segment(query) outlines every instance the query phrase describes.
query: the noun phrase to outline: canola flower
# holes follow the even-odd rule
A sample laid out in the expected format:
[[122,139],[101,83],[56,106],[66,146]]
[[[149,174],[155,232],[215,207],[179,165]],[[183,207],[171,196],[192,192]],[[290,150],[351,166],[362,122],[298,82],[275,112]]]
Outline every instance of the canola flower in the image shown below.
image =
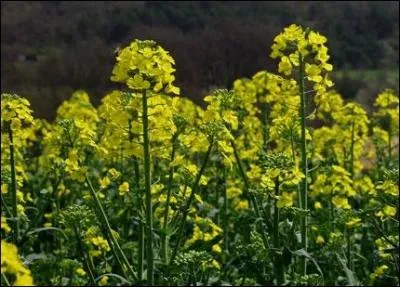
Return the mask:
[[[86,91],[77,91],[59,106],[55,122],[34,119],[28,101],[15,95],[2,94],[1,194],[2,198],[1,230],[2,240],[2,283],[8,280],[11,285],[38,283],[43,285],[128,284],[168,285],[233,283],[237,284],[312,285],[354,283],[357,279],[362,284],[378,284],[386,280],[396,284],[398,237],[398,157],[395,140],[398,135],[398,95],[392,90],[384,90],[378,96],[371,116],[361,105],[346,101],[334,90],[329,74],[333,69],[327,47],[327,38],[317,32],[292,24],[274,39],[271,57],[278,59],[278,75],[262,70],[250,77],[234,80],[231,90],[217,89],[206,96],[202,107],[178,95],[182,92],[175,85],[175,62],[166,50],[153,41],[135,40],[119,52],[110,79],[124,85],[104,96],[99,106],[95,107]],[[31,268],[32,273],[21,262],[15,246]],[[363,260],[356,260],[355,253],[362,255]],[[313,129],[316,118],[320,125]],[[12,238],[17,245],[7,243]],[[373,165],[365,164],[366,157]]]
[[6,275],[13,275],[15,279],[12,285],[15,286],[34,286],[33,280],[31,275],[31,271],[26,267],[22,263],[18,255],[18,251],[16,246],[3,240],[1,242],[1,273]]

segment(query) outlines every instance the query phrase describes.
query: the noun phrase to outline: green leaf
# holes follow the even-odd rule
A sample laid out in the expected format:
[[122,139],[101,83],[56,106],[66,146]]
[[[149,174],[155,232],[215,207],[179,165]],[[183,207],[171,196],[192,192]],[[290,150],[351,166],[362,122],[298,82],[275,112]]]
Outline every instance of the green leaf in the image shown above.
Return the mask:
[[346,262],[343,258],[342,259],[336,251],[335,253],[338,259],[341,264],[343,269],[345,272],[348,282],[348,286],[359,286],[359,282],[357,278],[355,276],[354,272],[349,269],[346,264]]
[[300,249],[298,250],[293,252],[293,254],[299,256],[303,256],[307,258],[312,261],[315,266],[323,279],[324,277],[323,273],[315,259],[306,251],[304,249]]
[[26,234],[27,236],[44,231],[48,231],[52,230],[61,232],[61,234],[65,237],[63,238],[68,239],[67,235],[66,235],[62,229],[54,227],[44,227],[40,228],[37,228],[31,231],[30,231]]

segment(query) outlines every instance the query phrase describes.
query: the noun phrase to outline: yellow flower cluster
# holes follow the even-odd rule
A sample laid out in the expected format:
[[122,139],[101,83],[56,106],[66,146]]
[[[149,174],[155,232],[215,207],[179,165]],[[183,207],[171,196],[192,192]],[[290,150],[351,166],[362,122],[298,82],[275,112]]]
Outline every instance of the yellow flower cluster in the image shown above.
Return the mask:
[[6,275],[9,274],[15,276],[15,281],[11,284],[14,286],[34,286],[33,281],[30,270],[24,266],[19,257],[17,248],[15,245],[2,240],[1,243],[1,273]]
[[161,92],[179,94],[179,89],[172,84],[175,79],[172,73],[176,70],[172,67],[175,63],[172,57],[161,47],[153,41],[145,41],[135,40],[127,47],[121,50],[117,57],[117,63],[113,70],[111,80],[118,82],[126,83],[130,89],[138,91],[146,90],[151,88],[154,92],[161,93]]
[[[202,241],[207,242],[212,240],[219,235],[224,231],[209,218],[203,218],[196,215],[194,219],[194,227],[192,236],[186,241],[185,246],[189,247],[197,241]],[[218,251],[218,247],[214,247],[214,251]]]
[[280,58],[279,67],[278,71],[288,76],[292,74],[293,69],[300,67],[301,63],[304,63],[305,73],[308,80],[315,83],[314,86],[314,90],[318,93],[324,93],[326,89],[333,86],[333,83],[326,72],[332,71],[333,67],[328,61],[330,57],[328,54],[328,49],[325,44],[327,42],[327,38],[314,31],[309,30],[305,30],[300,26],[292,24],[281,33],[274,38],[274,43],[271,47],[272,51],[270,55],[273,58]]
[[89,251],[90,256],[95,257],[97,257],[111,250],[109,245],[106,239],[105,240],[102,236],[98,235],[99,231],[97,227],[90,227],[86,232],[85,237],[85,241],[90,250]]

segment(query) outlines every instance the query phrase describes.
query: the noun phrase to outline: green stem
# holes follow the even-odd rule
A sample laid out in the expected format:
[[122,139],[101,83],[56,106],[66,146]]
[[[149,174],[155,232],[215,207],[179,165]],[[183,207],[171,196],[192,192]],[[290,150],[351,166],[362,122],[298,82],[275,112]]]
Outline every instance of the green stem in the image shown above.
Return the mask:
[[[350,158],[350,163],[349,168],[350,174],[352,181],[354,178],[354,154],[355,134],[355,124],[356,123],[352,122],[351,135]],[[346,238],[347,242],[347,254],[348,266],[350,270],[353,270],[353,262],[351,254],[351,232],[350,228],[347,228],[347,234]],[[357,200],[356,198],[356,208],[358,207]]]
[[223,223],[224,229],[223,227],[224,233],[224,245],[225,253],[228,253],[229,249],[228,234],[228,200],[227,196],[226,179],[226,169],[227,168],[223,167],[222,188],[223,186],[223,202],[224,206],[223,211]]
[[143,276],[144,264],[144,260],[145,240],[144,236],[145,234],[144,225],[145,225],[143,221],[142,214],[143,206],[141,194],[140,183],[139,166],[138,161],[136,157],[134,157],[134,163],[135,177],[137,196],[137,212],[139,220],[138,227],[138,274],[139,280],[142,280]]
[[[167,233],[167,227],[169,211],[170,199],[171,197],[172,187],[174,168],[171,164],[171,166],[169,169],[168,182],[168,186],[166,204],[164,215],[163,228],[164,232],[162,236],[162,258],[165,264],[168,264],[168,250],[169,236]],[[178,135],[179,134],[175,133],[172,138],[172,149],[170,163],[174,161],[176,149],[176,140]]]
[[[293,133],[293,129],[290,129],[290,136],[291,146],[292,156],[293,162],[296,162],[296,158],[294,142]],[[300,184],[298,184],[297,187],[297,193],[298,207],[300,208],[302,207],[302,203],[301,192]]]
[[354,153],[355,135],[355,126],[353,121],[352,125],[351,138],[350,155],[350,165],[349,169],[352,181],[354,178]]
[[5,286],[11,286],[5,274],[5,273],[2,272],[1,275],[3,280],[5,284]]
[[[112,242],[111,246],[109,247],[114,248],[116,248],[118,252],[122,259],[131,276],[132,276],[134,280],[137,280],[137,276],[135,272],[133,270],[123,251],[119,245],[113,233],[106,214],[100,201],[98,198],[96,193],[87,175],[86,176],[86,182],[89,186],[90,191],[98,210],[100,211],[100,220],[104,223],[103,226],[108,234]],[[121,265],[122,270],[125,270],[124,266]]]
[[16,181],[15,162],[14,153],[15,153],[14,149],[13,134],[11,126],[9,126],[8,131],[9,138],[10,142],[9,146],[10,154],[11,176],[11,185],[12,201],[13,223],[13,242],[16,244],[18,240],[19,230],[19,224],[17,206],[17,190]]
[[145,252],[144,254],[145,248],[145,228],[144,230],[145,225],[141,220],[139,224],[139,247],[138,254],[139,252],[138,263],[138,272],[139,280],[142,280],[143,276],[144,264],[144,258]]
[[146,239],[147,275],[147,282],[150,286],[154,284],[154,272],[153,249],[153,224],[152,213],[151,190],[151,169],[150,146],[148,120],[148,105],[147,101],[146,90],[144,90],[142,94],[142,112],[143,134],[144,167],[145,187],[146,220]]
[[3,206],[5,210],[7,218],[8,217],[12,217],[13,215],[11,211],[7,205],[7,204],[4,200],[2,195],[0,192],[0,199]]
[[[245,189],[245,194],[250,200],[255,211],[257,218],[263,218],[259,209],[259,207],[256,200],[254,195],[250,193],[249,192],[249,183],[245,172],[243,168],[242,162],[239,156],[235,142],[231,139],[231,145],[234,151],[234,155],[238,165],[239,171],[240,174],[243,180]],[[260,232],[264,245],[266,249],[269,249],[268,239],[267,238],[265,232],[264,232],[262,223],[259,221],[257,221],[261,223],[259,226]]]
[[77,228],[78,227],[74,226],[74,231],[76,239],[78,244],[78,248],[80,252],[82,257],[85,264],[85,266],[89,274],[90,279],[92,284],[95,285],[96,285],[94,271],[89,263],[89,259],[90,260],[89,256],[85,250]]
[[177,242],[173,251],[172,256],[170,262],[173,262],[178,252],[183,235],[183,231],[186,223],[186,219],[190,209],[191,204],[194,198],[194,196],[199,186],[199,184],[201,177],[204,172],[206,166],[213,146],[214,141],[213,137],[211,140],[202,165],[197,175],[191,192],[184,208],[181,223],[179,227],[178,232]]
[[[299,52],[299,63],[300,67],[299,76],[300,95],[301,105],[300,109],[301,127],[301,161],[302,173],[304,174],[304,178],[302,179],[301,186],[302,209],[307,210],[307,188],[308,190],[307,181],[308,176],[307,159],[306,134],[306,125],[305,121],[306,117],[305,91],[304,80],[304,74],[305,68],[303,58]],[[307,250],[308,245],[307,238],[307,213],[302,218],[301,230],[302,246],[305,252]],[[308,273],[306,268],[307,262],[306,257],[301,257],[301,272],[304,277]]]
[[140,219],[138,227],[139,227],[138,238],[139,236],[138,243],[138,276],[141,281],[142,279],[144,267],[144,249],[145,241],[144,236],[145,232],[144,229],[144,225],[141,210],[142,212],[142,205],[143,207],[142,198],[140,192],[140,183],[139,166],[138,161],[136,157],[134,157],[134,162],[135,178],[137,194],[137,206],[138,218]]
[[389,165],[391,164],[392,156],[392,154],[391,149],[392,151],[391,142],[391,118],[389,118],[388,136],[388,148],[389,162],[388,167],[390,167]]
[[273,240],[275,252],[275,275],[277,279],[277,285],[280,286],[284,281],[284,274],[283,270],[281,254],[279,253],[280,251],[279,227],[280,217],[280,211],[278,207],[277,206],[278,199],[277,198],[280,194],[279,189],[279,178],[278,176],[275,180],[275,194],[276,198],[274,203],[274,217],[273,236]]

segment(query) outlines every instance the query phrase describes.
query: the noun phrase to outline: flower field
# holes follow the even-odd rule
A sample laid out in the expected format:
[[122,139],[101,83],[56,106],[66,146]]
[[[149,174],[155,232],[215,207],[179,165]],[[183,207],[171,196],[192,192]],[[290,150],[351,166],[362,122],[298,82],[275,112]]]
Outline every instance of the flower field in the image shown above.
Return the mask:
[[399,202],[398,181],[399,96],[392,90],[383,90],[376,98],[374,111],[370,114],[358,103],[345,101],[335,90],[330,74],[334,68],[330,63],[327,38],[315,31],[293,24],[276,36],[269,52],[277,62],[278,74],[260,71],[250,78],[236,79],[231,90],[218,89],[204,98],[204,105],[199,106],[183,96],[174,82],[175,61],[166,50],[153,41],[136,40],[118,52],[110,79],[121,87],[104,96],[99,107],[94,107],[86,91],[78,90],[58,107],[56,119],[52,122],[34,118],[28,99],[3,91],[1,100],[1,284],[7,286],[159,285],[164,286],[189,285],[237,286],[262,285],[399,285]]

